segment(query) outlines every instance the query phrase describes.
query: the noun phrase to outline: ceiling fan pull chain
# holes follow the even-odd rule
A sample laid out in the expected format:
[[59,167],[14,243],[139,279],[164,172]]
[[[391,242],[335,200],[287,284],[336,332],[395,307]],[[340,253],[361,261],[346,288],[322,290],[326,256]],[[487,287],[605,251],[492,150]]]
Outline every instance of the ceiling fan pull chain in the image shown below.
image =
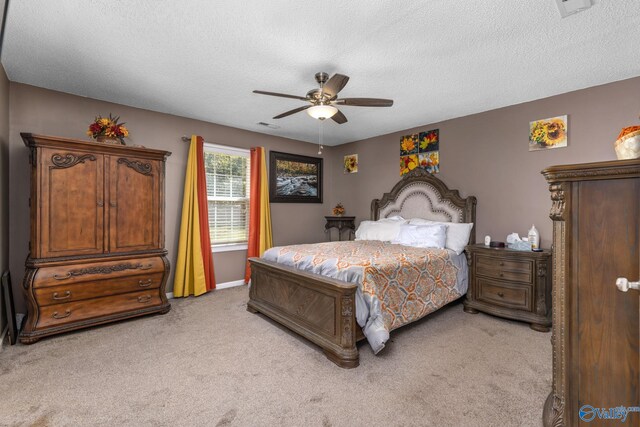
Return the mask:
[[324,120],[319,120],[319,146],[318,155],[320,155],[322,154],[323,146],[323,136],[324,130],[323,126]]

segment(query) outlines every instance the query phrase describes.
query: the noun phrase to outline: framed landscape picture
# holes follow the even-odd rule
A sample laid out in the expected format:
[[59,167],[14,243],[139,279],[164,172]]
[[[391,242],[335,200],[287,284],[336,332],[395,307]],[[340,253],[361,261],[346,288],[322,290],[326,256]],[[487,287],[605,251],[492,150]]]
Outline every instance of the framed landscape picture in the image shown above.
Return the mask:
[[270,194],[270,202],[275,203],[322,203],[322,158],[312,157],[279,152],[271,151],[270,156],[269,184]]

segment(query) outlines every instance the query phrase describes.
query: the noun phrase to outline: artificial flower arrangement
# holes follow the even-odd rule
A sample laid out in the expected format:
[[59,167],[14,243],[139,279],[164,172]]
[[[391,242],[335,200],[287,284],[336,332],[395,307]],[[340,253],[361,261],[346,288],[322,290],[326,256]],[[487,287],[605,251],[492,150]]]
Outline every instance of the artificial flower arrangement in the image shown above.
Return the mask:
[[332,210],[333,215],[338,216],[342,216],[345,212],[345,208],[343,207],[342,203],[338,203]]
[[113,117],[110,113],[108,118],[105,118],[99,115],[95,117],[95,119],[89,126],[86,134],[95,139],[104,139],[98,137],[104,137],[108,139],[116,139],[120,141],[120,143],[124,145],[124,138],[129,136],[129,130],[123,125],[126,123],[118,123],[119,117]]

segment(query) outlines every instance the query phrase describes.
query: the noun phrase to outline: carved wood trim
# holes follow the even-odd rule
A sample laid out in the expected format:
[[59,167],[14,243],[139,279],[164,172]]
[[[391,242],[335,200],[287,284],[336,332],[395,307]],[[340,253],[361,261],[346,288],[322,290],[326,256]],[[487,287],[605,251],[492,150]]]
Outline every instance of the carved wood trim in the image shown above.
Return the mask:
[[634,177],[640,176],[640,171],[638,167],[640,160],[639,159],[628,160],[592,163],[593,164],[556,166],[545,169],[541,172],[549,183],[554,183],[560,181],[570,181],[588,179],[604,179]]
[[564,221],[564,214],[566,209],[565,192],[565,184],[552,184],[548,186],[551,193],[552,206],[549,215],[552,220],[557,221]]
[[116,161],[120,164],[123,164],[139,173],[144,175],[151,176],[153,171],[152,165],[150,163],[146,163],[136,160],[131,160],[124,158],[120,158]]
[[96,161],[96,157],[92,154],[87,154],[79,156],[72,153],[61,154],[57,153],[51,157],[51,161],[55,167],[53,169],[60,168],[69,168],[74,166],[80,163],[85,163],[86,160],[92,161]]
[[98,257],[96,254],[80,255],[46,258],[27,258],[26,263],[26,267],[38,267],[47,266],[52,264],[83,260],[84,261],[95,260],[96,262],[113,260],[113,258],[124,258],[134,256],[141,257],[145,257],[157,255],[167,255],[168,251],[165,249],[159,249],[157,250],[148,250],[140,251],[122,252],[114,253],[107,256],[100,254]]
[[560,247],[556,247],[553,253],[553,269],[554,281],[552,303],[553,307],[552,312],[553,319],[552,323],[553,371],[552,390],[553,394],[552,415],[552,427],[564,426],[564,413],[567,382],[566,349],[567,329],[565,308],[566,288],[566,231],[566,222],[557,220],[554,224],[554,231],[555,241],[559,243]]
[[[134,270],[138,269],[142,270],[146,270],[151,268],[153,264],[148,264],[144,265],[140,263],[134,264],[128,263],[119,264],[110,266],[101,266],[82,268],[83,269],[70,270],[66,275],[59,278],[60,280],[69,278],[70,277],[74,277],[93,274],[110,274],[116,272],[127,270]],[[59,277],[53,277],[57,279]]]

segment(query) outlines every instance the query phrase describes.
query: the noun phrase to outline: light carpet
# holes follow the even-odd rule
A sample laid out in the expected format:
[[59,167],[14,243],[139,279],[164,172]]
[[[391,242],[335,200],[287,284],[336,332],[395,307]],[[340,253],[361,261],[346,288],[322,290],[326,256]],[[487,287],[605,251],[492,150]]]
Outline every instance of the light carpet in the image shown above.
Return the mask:
[[540,426],[543,404],[551,386],[551,355],[550,334],[532,331],[526,324],[485,315],[464,313],[461,304],[453,304],[415,323],[393,332],[387,347],[376,357],[366,342],[360,343],[360,367],[344,371],[326,359],[320,349],[262,316],[245,311],[248,294],[246,286],[217,291],[198,298],[172,300],[172,309],[168,314],[151,316],[45,339],[33,345],[6,346],[0,354],[0,425],[14,426],[430,426]]

